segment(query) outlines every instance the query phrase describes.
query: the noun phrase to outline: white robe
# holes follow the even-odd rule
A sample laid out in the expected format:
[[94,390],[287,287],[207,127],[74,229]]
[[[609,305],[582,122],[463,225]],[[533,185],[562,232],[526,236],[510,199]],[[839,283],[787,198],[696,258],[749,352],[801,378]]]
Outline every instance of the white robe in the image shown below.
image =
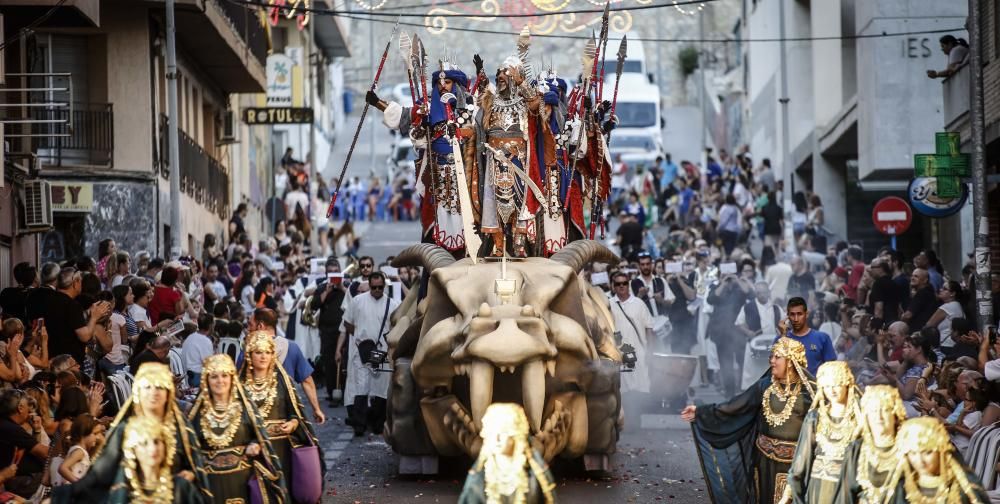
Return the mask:
[[622,392],[633,391],[648,393],[650,389],[650,381],[647,363],[647,350],[636,330],[641,331],[643,340],[647,335],[647,330],[652,330],[653,322],[649,310],[639,298],[632,296],[621,302],[617,296],[613,296],[610,301],[611,305],[611,313],[614,319],[616,329],[622,335],[622,343],[632,345],[635,349],[637,360],[635,367],[631,372],[622,373]]
[[344,315],[343,321],[354,326],[354,331],[349,340],[347,380],[344,395],[345,404],[352,404],[356,395],[366,395],[386,399],[392,373],[375,371],[361,361],[357,346],[359,342],[367,339],[376,341],[380,350],[387,351],[388,347],[386,339],[377,337],[385,312],[386,302],[390,303],[382,333],[386,334],[390,331],[392,313],[401,303],[384,295],[378,301],[372,297],[370,292],[365,292],[354,297]]

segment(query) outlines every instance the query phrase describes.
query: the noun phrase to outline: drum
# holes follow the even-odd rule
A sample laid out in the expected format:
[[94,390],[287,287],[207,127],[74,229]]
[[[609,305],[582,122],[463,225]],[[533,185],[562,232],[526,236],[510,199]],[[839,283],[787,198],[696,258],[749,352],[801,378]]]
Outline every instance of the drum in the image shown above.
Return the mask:
[[649,361],[649,368],[650,382],[655,385],[651,388],[652,395],[668,402],[686,396],[698,366],[698,357],[689,355],[653,353]]

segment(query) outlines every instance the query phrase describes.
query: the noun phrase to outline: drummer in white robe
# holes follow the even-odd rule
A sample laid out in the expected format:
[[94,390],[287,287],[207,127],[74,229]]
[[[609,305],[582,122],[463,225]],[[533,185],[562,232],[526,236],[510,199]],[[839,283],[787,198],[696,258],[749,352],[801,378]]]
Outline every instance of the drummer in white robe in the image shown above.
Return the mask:
[[388,351],[386,335],[390,330],[390,319],[393,311],[399,306],[400,302],[385,295],[386,280],[382,273],[374,272],[368,278],[368,291],[357,295],[352,298],[343,318],[345,331],[341,332],[337,346],[337,360],[341,359],[343,344],[348,344],[347,380],[344,395],[344,402],[347,406],[348,414],[347,423],[353,427],[356,435],[363,435],[366,428],[377,434],[381,433],[385,418],[386,399],[392,373],[379,371],[364,363],[359,354],[358,344],[366,340],[374,341],[378,350]]
[[622,392],[633,392],[650,393],[650,381],[647,363],[647,343],[652,341],[653,335],[652,331],[653,321],[648,308],[643,301],[631,294],[628,277],[623,273],[617,273],[612,278],[611,313],[614,319],[616,331],[621,335],[621,344],[628,344],[635,348],[637,360],[634,370],[622,374]]

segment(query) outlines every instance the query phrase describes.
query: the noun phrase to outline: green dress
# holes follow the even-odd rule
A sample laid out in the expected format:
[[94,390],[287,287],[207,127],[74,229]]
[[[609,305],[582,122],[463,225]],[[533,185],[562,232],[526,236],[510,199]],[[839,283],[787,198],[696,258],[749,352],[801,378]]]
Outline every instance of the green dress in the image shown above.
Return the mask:
[[[296,480],[293,479],[292,454],[294,448],[310,444],[319,446],[311,425],[305,417],[301,403],[287,375],[281,367],[277,366],[274,370],[277,374],[276,385],[277,391],[274,402],[263,421],[264,430],[271,443],[274,453],[277,457],[283,476],[284,481],[290,484]],[[288,435],[280,431],[280,425],[292,419],[298,420],[298,428]],[[247,398],[259,411],[265,400],[255,400],[252,395],[248,393]],[[241,374],[241,382],[246,383],[244,378],[248,372],[244,370]],[[325,473],[323,457],[320,453],[321,467]],[[295,492],[289,488],[289,493]]]
[[[556,502],[553,478],[543,458],[536,450],[531,449],[533,462],[527,469],[529,478],[527,495],[525,500],[525,504],[552,503]],[[487,499],[485,488],[485,472],[482,459],[478,459],[469,471],[457,504],[487,504]],[[506,500],[502,504],[509,504]]]
[[[806,415],[798,440],[796,452],[788,473],[788,484],[795,504],[827,504],[837,501],[840,488],[840,478],[844,457],[848,447],[857,437],[858,431],[856,423],[853,419],[831,417],[821,418],[819,410],[814,409]],[[818,429],[820,423],[830,421],[830,429]],[[829,431],[825,435],[822,430]]]
[[[765,394],[772,381],[768,374],[728,402],[697,407],[692,427],[696,446],[711,501],[716,503],[745,502],[769,504],[775,502],[775,496],[780,497],[787,483],[788,473],[803,422],[813,400],[805,384],[800,387],[793,406],[786,419],[774,427],[767,421],[763,410]],[[772,415],[779,415],[784,409],[787,403],[775,394],[769,394],[768,406]]]
[[[218,449],[213,449],[204,434],[202,421],[205,405],[200,408],[196,408],[191,420],[199,440],[204,448],[205,467],[214,502],[251,502],[248,483],[255,475],[266,503],[271,504],[281,504],[289,501],[281,466],[262,427],[263,423],[255,410],[246,408],[250,401],[244,401],[245,406],[241,408],[239,425],[229,446]],[[261,453],[252,459],[244,455],[245,447],[254,441],[261,447]],[[215,431],[216,436],[222,432]]]
[[[51,504],[90,502],[129,502],[129,490],[124,468],[122,446],[125,428],[129,418],[133,415],[131,398],[122,408],[121,412],[111,426],[104,446],[93,462],[87,473],[77,482],[52,488]],[[177,450],[172,465],[173,474],[186,470],[193,472],[195,476],[194,483],[175,484],[175,495],[183,494],[184,502],[195,504],[212,502],[201,450],[193,430],[187,420],[175,404],[170,404],[166,419],[172,426],[175,433]]]
[[[870,446],[859,438],[849,446],[845,454],[840,479],[842,483],[837,502],[841,504],[883,504],[887,494],[891,494],[895,490],[887,482],[898,460],[891,447],[884,449]],[[862,451],[869,451],[865,457],[861,457]]]

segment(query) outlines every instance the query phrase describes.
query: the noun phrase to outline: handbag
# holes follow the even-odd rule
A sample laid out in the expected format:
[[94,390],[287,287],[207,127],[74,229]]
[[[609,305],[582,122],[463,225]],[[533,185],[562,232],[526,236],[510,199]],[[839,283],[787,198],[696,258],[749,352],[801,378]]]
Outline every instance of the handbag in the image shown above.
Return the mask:
[[257,474],[253,474],[247,483],[249,502],[251,504],[263,504],[265,502],[259,479]]
[[307,436],[310,444],[304,446],[293,448],[291,464],[292,472],[292,481],[288,483],[293,499],[297,504],[315,504],[321,500],[323,482],[318,445],[312,444],[312,438]]

